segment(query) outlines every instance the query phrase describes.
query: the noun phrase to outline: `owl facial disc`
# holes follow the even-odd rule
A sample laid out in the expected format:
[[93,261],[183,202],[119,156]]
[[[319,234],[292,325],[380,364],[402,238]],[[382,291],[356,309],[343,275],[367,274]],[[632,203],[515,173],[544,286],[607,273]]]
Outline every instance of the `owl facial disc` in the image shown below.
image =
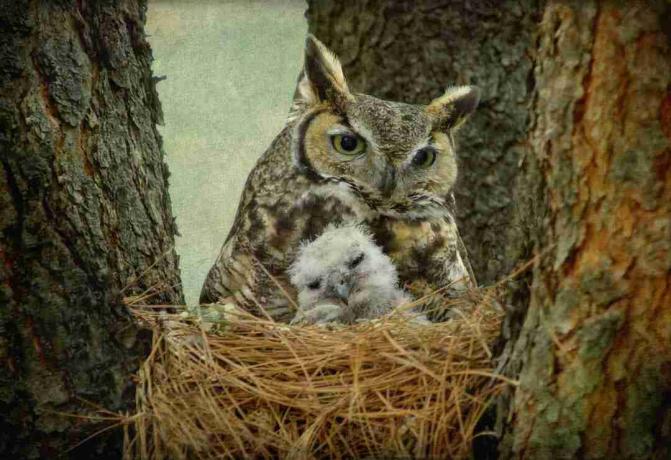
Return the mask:
[[415,218],[437,215],[445,211],[445,199],[451,192],[457,178],[457,165],[454,147],[454,131],[474,112],[479,100],[479,90],[472,86],[453,87],[426,106],[387,101],[370,96],[351,92],[337,57],[315,38],[309,35],[306,44],[304,75],[298,86],[297,97],[291,116],[293,124],[293,160],[298,170],[315,182],[344,184],[356,197],[381,214],[399,216],[405,213]]

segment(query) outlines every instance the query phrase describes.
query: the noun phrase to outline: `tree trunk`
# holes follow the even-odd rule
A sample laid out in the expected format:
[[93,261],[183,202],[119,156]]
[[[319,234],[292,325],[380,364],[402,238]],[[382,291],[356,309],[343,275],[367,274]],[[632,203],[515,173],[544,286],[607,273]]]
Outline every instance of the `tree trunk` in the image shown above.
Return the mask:
[[[182,301],[177,257],[172,248],[176,230],[167,193],[167,170],[156,125],[162,116],[150,70],[151,52],[143,33],[146,5],[145,1],[48,1],[0,0],[0,458],[55,458],[75,445],[91,430],[86,420],[64,416],[59,413],[84,414],[92,410],[88,402],[113,410],[124,410],[134,397],[131,377],[146,346],[122,303],[122,288],[132,285],[123,296],[160,284],[163,292],[152,300],[163,302]],[[72,455],[85,458],[119,457],[118,442],[97,438],[72,451]]]
[[502,453],[517,458],[670,458],[671,434],[671,71],[670,26],[671,9],[666,2],[602,2],[553,2],[545,10],[539,32],[539,50],[535,68],[536,90],[533,127],[530,138],[533,151],[528,157],[520,194],[531,193],[539,196],[536,205],[528,207],[527,230],[539,248],[549,248],[534,269],[526,319],[514,349],[511,372],[521,371]]
[[413,103],[426,103],[438,96],[450,85],[475,84],[483,90],[480,107],[458,134],[459,183],[456,188],[459,228],[470,255],[471,263],[480,284],[495,280],[510,269],[505,257],[506,229],[511,226],[513,209],[513,186],[526,141],[531,85],[533,40],[539,8],[538,1],[526,0],[501,2],[460,0],[449,2],[422,0],[414,2],[394,2],[383,0],[358,0],[346,2],[308,0],[307,17],[310,31],[340,56],[349,84],[354,90],[387,99]]
[[380,1],[328,2],[309,0],[308,18],[310,30],[342,57],[351,86],[360,91],[410,102],[427,102],[447,83],[475,83],[484,89],[482,106],[460,135],[461,180],[458,188],[460,227],[480,281],[492,281],[534,254],[542,254],[532,272],[519,280],[511,295],[512,307],[503,331],[506,372],[520,380],[509,407],[503,400],[498,413],[505,435],[499,449],[503,457],[544,458],[669,458],[671,441],[671,175],[671,8],[667,2],[550,2],[547,6],[532,2],[384,2]]

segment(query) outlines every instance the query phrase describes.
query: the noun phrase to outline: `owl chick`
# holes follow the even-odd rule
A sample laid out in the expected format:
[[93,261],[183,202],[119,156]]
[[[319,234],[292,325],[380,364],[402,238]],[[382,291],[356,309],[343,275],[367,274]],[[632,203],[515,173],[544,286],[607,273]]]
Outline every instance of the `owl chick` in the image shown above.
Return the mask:
[[390,311],[395,307],[411,300],[398,286],[398,276],[395,268],[390,259],[372,240],[371,235],[360,227],[355,225],[330,226],[316,239],[300,247],[296,260],[289,269],[291,281],[297,289],[300,309],[293,322],[319,323],[338,322],[350,324],[359,319],[369,319],[379,317]]

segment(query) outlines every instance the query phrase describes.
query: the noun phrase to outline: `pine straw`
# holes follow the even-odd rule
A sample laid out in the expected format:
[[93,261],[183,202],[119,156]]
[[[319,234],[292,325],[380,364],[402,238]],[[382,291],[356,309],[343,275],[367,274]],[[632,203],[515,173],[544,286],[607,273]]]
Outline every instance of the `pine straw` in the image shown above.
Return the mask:
[[398,456],[416,458],[464,458],[469,456],[478,420],[494,397],[512,382],[494,374],[489,346],[498,334],[502,315],[492,298],[493,290],[484,290],[471,297],[471,305],[450,322],[426,325],[408,322],[407,316],[398,313],[374,322],[325,329],[317,326],[289,326],[241,313],[232,316],[218,332],[207,332],[201,322],[147,307],[133,306],[136,316],[154,330],[153,349],[140,371],[137,398],[137,414],[131,418],[133,436],[127,436],[126,456],[144,459],[177,458],[353,458]]

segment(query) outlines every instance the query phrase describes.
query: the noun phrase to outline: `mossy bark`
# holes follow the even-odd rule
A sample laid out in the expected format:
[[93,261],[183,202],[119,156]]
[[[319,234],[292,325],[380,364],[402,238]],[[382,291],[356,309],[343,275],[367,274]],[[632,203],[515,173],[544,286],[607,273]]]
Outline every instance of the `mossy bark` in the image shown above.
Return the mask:
[[[177,258],[172,248],[176,231],[167,192],[167,170],[156,125],[162,117],[150,69],[151,52],[143,33],[146,5],[144,1],[44,1],[4,0],[0,4],[0,458],[57,458],[85,437],[92,429],[87,420],[60,415],[64,413],[84,415],[96,410],[88,402],[112,410],[124,410],[133,400],[132,375],[146,346],[122,302],[122,288],[132,285],[124,294],[142,291],[160,282],[164,292],[152,300],[163,302],[182,301]],[[94,439],[65,455],[80,458],[119,457],[118,444],[103,437]]]
[[519,377],[501,448],[504,458],[668,458],[671,454],[671,277],[671,85],[670,8],[668,2],[575,2],[552,2],[546,7],[540,26],[535,75],[536,86],[530,142],[532,149],[525,158],[518,194],[526,196],[520,221],[525,225],[516,248],[534,245],[537,252],[544,251],[529,278],[531,287],[517,292],[522,312],[529,306],[518,340],[511,336],[508,372]]
[[309,31],[331,48],[341,59],[348,82],[353,90],[392,100],[414,103],[426,103],[442,94],[448,85],[475,84],[482,89],[481,105],[457,135],[459,168],[459,180],[455,192],[457,198],[459,229],[469,252],[471,263],[479,283],[492,282],[511,269],[505,257],[506,235],[512,223],[514,209],[513,192],[520,161],[527,146],[526,138],[531,100],[534,38],[540,8],[539,1],[529,0],[439,2],[430,0],[408,2],[379,0],[358,0],[343,2],[308,0],[307,16]]

